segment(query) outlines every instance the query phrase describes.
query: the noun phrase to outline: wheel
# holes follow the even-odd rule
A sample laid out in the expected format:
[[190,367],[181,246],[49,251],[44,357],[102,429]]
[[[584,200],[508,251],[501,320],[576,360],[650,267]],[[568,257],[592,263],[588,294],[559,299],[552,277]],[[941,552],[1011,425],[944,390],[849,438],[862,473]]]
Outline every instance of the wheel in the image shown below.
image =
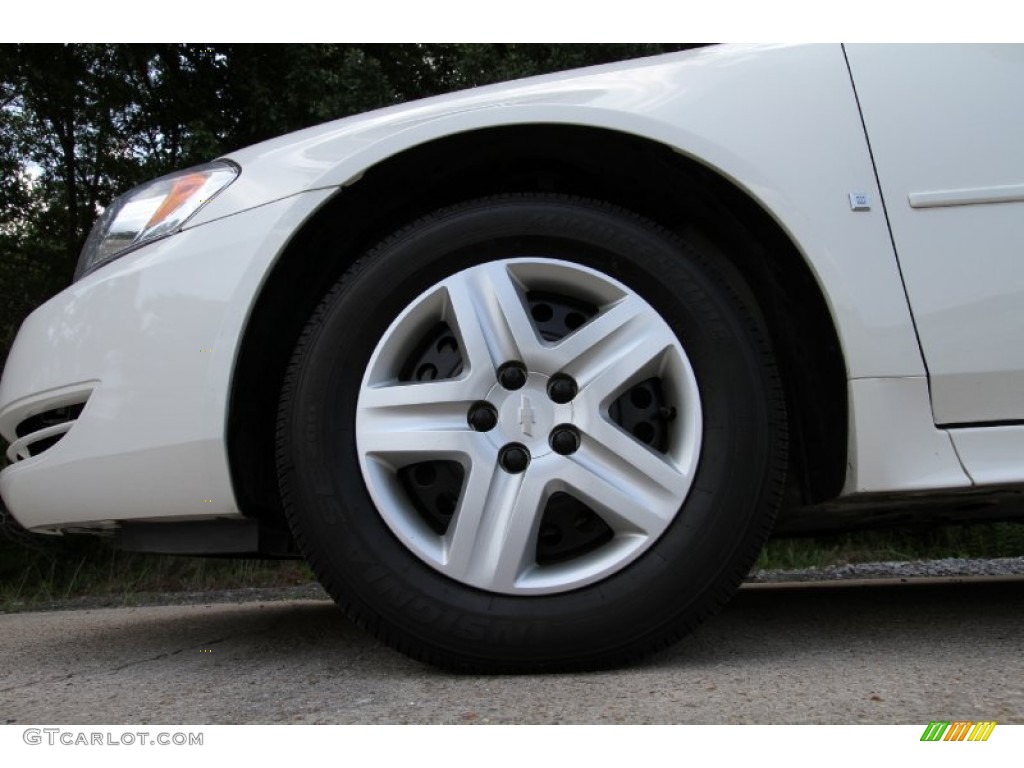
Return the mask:
[[315,312],[298,342],[281,394],[277,460],[283,502],[298,545],[325,587],[349,616],[388,643],[416,658],[450,668],[501,671],[591,668],[622,664],[673,642],[722,605],[740,583],[770,530],[786,477],[786,418],[783,395],[763,321],[740,278],[722,258],[700,253],[671,233],[618,208],[575,198],[536,195],[489,198],[438,211],[389,238],[352,265]]

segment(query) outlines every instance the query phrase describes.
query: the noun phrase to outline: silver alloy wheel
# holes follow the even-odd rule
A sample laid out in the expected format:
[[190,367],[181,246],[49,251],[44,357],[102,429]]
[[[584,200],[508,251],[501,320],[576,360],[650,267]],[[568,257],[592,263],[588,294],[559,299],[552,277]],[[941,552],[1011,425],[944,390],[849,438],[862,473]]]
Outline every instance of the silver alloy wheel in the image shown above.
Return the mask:
[[[576,263],[537,258],[518,258],[480,264],[446,278],[420,295],[395,319],[376,346],[360,386],[356,412],[357,451],[363,479],[380,516],[399,540],[428,565],[458,582],[487,591],[514,595],[559,593],[591,584],[620,570],[645,552],[670,525],[686,499],[696,471],[702,442],[701,404],[695,375],[680,342],[660,315],[641,297],[610,276]],[[567,494],[597,515],[610,532],[606,542],[558,562],[538,561],[538,540],[545,514],[553,498]],[[401,469],[427,461],[456,462],[462,478],[449,525],[440,533],[426,522],[400,480]],[[656,378],[671,416],[663,445],[652,447],[623,429],[609,412],[616,400],[639,383]],[[440,322],[448,325],[458,342],[462,364],[452,377],[410,382],[401,374],[415,348]],[[597,313],[562,338],[547,341],[539,331],[526,297],[533,290],[593,305]],[[577,391],[567,402],[556,402],[547,387],[555,375],[571,377]],[[469,414],[481,404],[488,404],[495,422],[483,429],[471,425]],[[523,378],[503,385],[498,370],[510,363],[522,366]],[[521,463],[508,457],[509,446],[526,449]],[[556,442],[556,431],[576,437],[566,448]]]

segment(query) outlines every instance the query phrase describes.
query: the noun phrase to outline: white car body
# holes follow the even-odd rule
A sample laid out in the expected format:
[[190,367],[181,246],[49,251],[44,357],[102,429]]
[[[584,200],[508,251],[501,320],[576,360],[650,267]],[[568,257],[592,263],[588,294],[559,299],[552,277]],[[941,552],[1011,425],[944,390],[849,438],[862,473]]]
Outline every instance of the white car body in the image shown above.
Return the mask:
[[[842,47],[741,46],[708,49],[478,89],[330,123],[232,153],[243,175],[173,238],[150,245],[89,276],[41,307],[26,321],[8,361],[0,390],[0,433],[13,443],[15,426],[27,417],[94,390],[88,409],[54,450],[4,469],[0,486],[12,510],[29,529],[84,527],[109,520],[237,515],[224,444],[228,386],[244,324],[266,274],[294,229],[332,195],[383,159],[442,136],[501,125],[552,123],[588,125],[648,138],[699,160],[742,188],[782,224],[811,267],[835,320],[849,377],[850,413],[849,471],[843,493],[923,490],[1021,482],[1024,408],[1024,353],[1020,307],[1024,277],[1016,252],[1023,241],[1024,104],[1005,95],[1024,71],[1024,52],[1015,47],[846,46],[884,189],[880,191]],[[871,209],[851,212],[850,194],[865,194]],[[899,251],[895,253],[885,221],[888,212]],[[156,341],[161,333],[174,333],[173,345]]]
[[[230,154],[243,170],[240,179],[189,222],[182,234],[143,248],[87,277],[41,307],[26,321],[4,371],[0,395],[0,432],[12,443],[16,423],[91,391],[90,405],[58,447],[4,469],[0,486],[13,512],[30,529],[52,529],[143,517],[177,519],[240,514],[232,492],[224,441],[228,387],[244,325],[264,278],[293,231],[330,197],[387,157],[450,134],[508,125],[555,123],[594,126],[651,139],[697,159],[739,186],[782,224],[813,270],[835,321],[848,374],[850,403],[849,469],[843,494],[967,487],[1023,480],[1024,420],[1024,348],[1021,344],[1024,273],[1016,254],[1023,240],[1024,103],[1001,98],[1024,72],[1024,52],[1014,47],[846,46],[872,148],[867,142],[842,47],[743,46],[714,48],[479,89],[326,124]],[[852,212],[850,194],[864,194],[871,208]],[[885,221],[888,212],[899,251],[895,253]],[[907,103],[908,91],[927,104]],[[883,189],[872,166],[873,148]]]
[[[11,464],[0,473],[0,493],[18,520],[32,531],[107,529],[126,521],[179,521],[240,518],[246,513],[233,481],[227,434],[240,351],[259,298],[297,231],[380,165],[449,137],[530,126],[584,127],[658,144],[709,170],[765,212],[801,256],[831,317],[845,369],[845,477],[828,504],[952,490],[1005,490],[1024,480],[1024,266],[1019,258],[1024,241],[1024,102],[1015,96],[1024,77],[1024,49],[1013,46],[822,46],[722,46],[487,87],[336,121],[231,153],[241,176],[175,234],[140,248],[87,275],[34,312],[22,326],[0,382],[0,433],[10,444]],[[42,433],[19,437],[15,429],[33,415],[88,400],[59,442],[36,456],[25,448]]]

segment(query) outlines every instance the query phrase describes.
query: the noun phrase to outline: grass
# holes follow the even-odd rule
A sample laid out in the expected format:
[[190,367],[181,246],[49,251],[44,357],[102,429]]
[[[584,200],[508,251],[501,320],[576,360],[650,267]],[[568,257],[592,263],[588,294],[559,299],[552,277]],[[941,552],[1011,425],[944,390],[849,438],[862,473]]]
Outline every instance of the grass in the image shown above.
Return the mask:
[[67,552],[37,551],[13,556],[7,552],[0,554],[5,567],[0,570],[0,610],[16,610],[44,604],[57,603],[81,596],[110,597],[128,603],[139,593],[195,592],[253,587],[274,587],[304,584],[314,579],[311,572],[301,561],[244,560],[144,555],[118,551],[101,544],[89,546],[79,543],[73,548],[79,550],[70,558]]
[[[53,539],[36,537],[20,538],[18,543],[0,541],[0,611],[11,611],[58,603],[82,596],[103,597],[130,604],[141,593],[195,592],[253,587],[278,587],[300,585],[314,580],[309,567],[298,561],[239,560],[145,555],[116,551],[104,541],[85,536],[72,536]],[[956,558],[987,558],[1024,556],[1024,523],[1000,523],[913,530],[901,529],[862,532],[810,538],[770,540],[754,567],[760,569],[792,569],[878,561]]]
[[758,569],[794,569],[871,562],[924,560],[954,558],[991,558],[1024,556],[1024,523],[992,523],[967,526],[954,525],[923,529],[902,529],[876,530],[817,537],[770,540],[754,566]]

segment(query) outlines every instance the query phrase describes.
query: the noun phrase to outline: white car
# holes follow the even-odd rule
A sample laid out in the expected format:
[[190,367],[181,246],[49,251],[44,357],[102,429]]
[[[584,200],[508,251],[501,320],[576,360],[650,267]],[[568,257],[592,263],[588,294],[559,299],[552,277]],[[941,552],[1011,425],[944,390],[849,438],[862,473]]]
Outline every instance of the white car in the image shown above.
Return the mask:
[[679,638],[722,605],[741,582],[778,517],[779,530],[821,530],[902,519],[976,519],[1014,516],[1024,466],[1024,49],[1015,46],[823,46],[715,47],[493,86],[353,117],[278,138],[142,186],[110,204],[84,248],[74,284],[31,314],[20,330],[0,383],[0,431],[9,443],[0,491],[16,518],[31,531],[113,533],[125,549],[184,553],[301,555],[352,619],[411,656],[452,668],[507,671],[598,667],[627,662]]

